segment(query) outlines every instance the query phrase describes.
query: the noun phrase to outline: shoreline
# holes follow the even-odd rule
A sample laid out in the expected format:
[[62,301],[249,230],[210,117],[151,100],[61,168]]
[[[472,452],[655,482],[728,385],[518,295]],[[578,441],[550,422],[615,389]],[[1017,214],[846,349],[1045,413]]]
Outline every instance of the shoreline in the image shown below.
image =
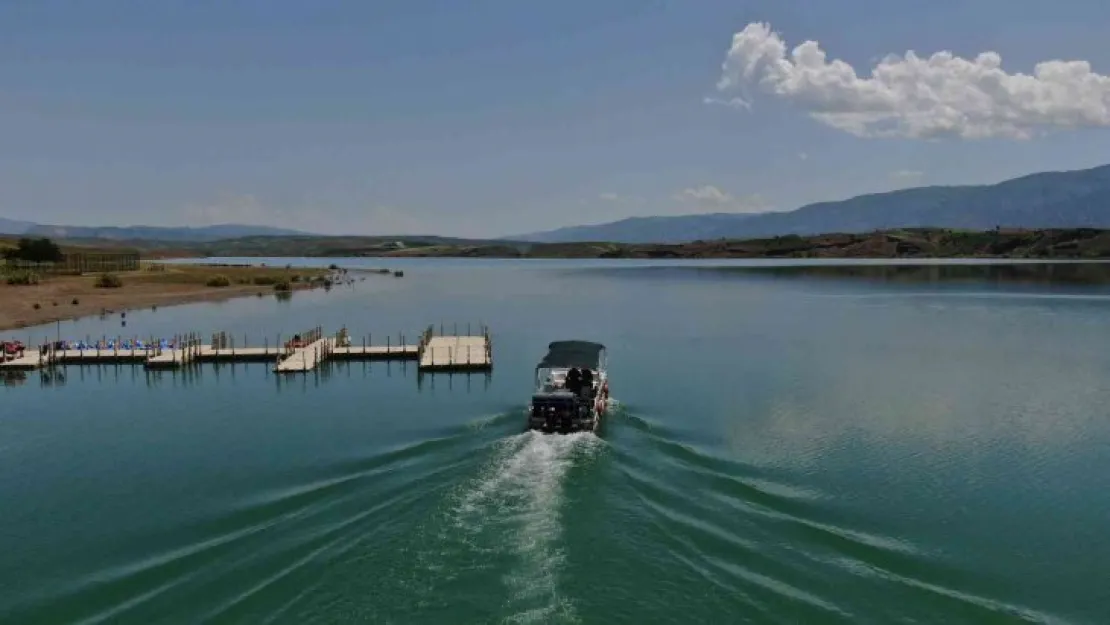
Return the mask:
[[[128,298],[126,304],[118,307],[106,309],[96,305],[87,305],[82,302],[76,306],[59,302],[58,306],[44,307],[40,310],[49,314],[37,315],[33,318],[18,318],[13,322],[5,315],[0,315],[0,333],[9,333],[24,329],[58,322],[75,321],[88,317],[125,312],[156,307],[168,307],[199,303],[216,303],[240,298],[259,297],[257,287],[225,287],[218,291],[213,289],[188,292],[169,292],[158,294],[148,294],[135,298]],[[320,288],[306,285],[294,289],[294,291],[309,290]],[[270,293],[262,292],[262,297],[274,297],[272,290]]]
[[[538,242],[489,239],[445,239],[441,237],[384,237],[333,235],[293,237],[246,237],[204,242],[129,241],[126,249],[138,252],[145,260],[176,265],[203,263],[212,259],[287,259],[293,262],[349,258],[372,258],[388,264],[389,259],[439,258],[444,259],[534,259],[565,260],[580,259],[683,260],[863,259],[886,260],[994,259],[999,260],[1091,260],[1110,259],[1110,229],[1080,227],[1064,228],[998,228],[984,231],[943,228],[915,227],[862,232],[722,238],[667,243],[594,241],[558,242]],[[70,243],[71,250],[111,251],[125,248],[115,245],[100,248],[88,241]]]
[[[97,275],[57,276],[44,278],[39,284],[27,285],[0,284],[0,334],[15,333],[22,329],[64,321],[74,321],[88,317],[156,307],[218,302],[247,297],[272,297],[285,293],[323,288],[330,284],[326,277],[332,272],[326,268],[284,267],[280,268],[235,267],[214,264],[208,265],[190,265],[163,271],[144,270],[118,274],[124,283],[118,288],[102,288],[95,286]],[[225,286],[212,286],[207,283],[215,276],[227,277],[230,283]],[[274,283],[285,282],[288,291],[275,289]]]

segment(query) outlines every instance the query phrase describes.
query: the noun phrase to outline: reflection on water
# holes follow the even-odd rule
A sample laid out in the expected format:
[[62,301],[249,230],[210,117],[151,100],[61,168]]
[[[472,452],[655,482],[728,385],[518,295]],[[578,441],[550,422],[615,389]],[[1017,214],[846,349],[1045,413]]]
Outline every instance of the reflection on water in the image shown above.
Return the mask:
[[874,264],[823,264],[786,266],[732,267],[712,269],[712,271],[733,272],[757,277],[862,280],[890,283],[924,284],[958,283],[1030,285],[1050,286],[1079,285],[1087,286],[1110,285],[1110,263],[1075,262],[1071,263],[1010,263],[988,264],[911,264],[904,265]]
[[0,376],[0,386],[23,386],[33,374],[43,387],[63,386],[70,379],[83,383],[99,383],[110,384],[128,380],[132,382],[142,380],[147,388],[186,388],[203,386],[205,380],[235,382],[238,376],[256,377],[260,373],[272,379],[276,391],[319,389],[335,378],[345,381],[378,378],[413,379],[417,393],[458,392],[488,391],[492,381],[492,371],[471,372],[463,371],[429,372],[418,371],[417,363],[403,360],[342,360],[325,362],[313,370],[304,373],[276,374],[270,364],[243,362],[224,362],[200,363],[174,368],[147,369],[141,364],[67,364],[44,368],[33,372],[20,370],[4,371]]

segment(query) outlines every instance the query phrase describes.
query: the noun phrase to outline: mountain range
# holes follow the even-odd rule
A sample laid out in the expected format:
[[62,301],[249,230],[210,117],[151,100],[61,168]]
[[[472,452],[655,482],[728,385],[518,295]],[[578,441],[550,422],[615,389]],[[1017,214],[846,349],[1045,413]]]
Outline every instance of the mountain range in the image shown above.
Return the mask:
[[624,243],[673,243],[717,239],[747,239],[788,235],[813,235],[827,233],[858,233],[897,228],[939,228],[986,230],[997,228],[1037,228],[1110,227],[1110,164],[1085,170],[1037,173],[990,185],[921,187],[854,197],[848,200],[815,203],[788,212],[703,214],[667,217],[636,217],[603,224],[571,227],[510,237],[515,240],[538,242],[602,241]]
[[[677,243],[723,239],[752,239],[787,235],[850,234],[902,228],[939,228],[988,231],[997,227],[1034,229],[1057,228],[1110,228],[1110,164],[1085,170],[1037,173],[988,185],[920,187],[858,196],[846,200],[815,203],[788,212],[742,213],[720,213],[674,216],[635,217],[596,225],[581,225],[487,241],[533,243],[605,242],[635,244],[656,243]],[[42,237],[74,241],[93,240],[120,242],[151,241],[192,244],[256,237],[313,237],[325,245],[335,239],[283,228],[235,224],[189,227],[124,226],[120,227],[56,226],[0,218],[0,234]],[[444,243],[449,240],[441,237],[420,237],[426,243]],[[379,233],[374,239],[406,238]]]
[[109,227],[67,226],[43,225],[30,222],[0,218],[0,234],[73,240],[91,239],[117,241],[133,241],[138,240],[176,242],[203,242],[253,236],[303,236],[309,233],[288,229],[251,225],[228,224],[199,227],[166,227],[144,226]]

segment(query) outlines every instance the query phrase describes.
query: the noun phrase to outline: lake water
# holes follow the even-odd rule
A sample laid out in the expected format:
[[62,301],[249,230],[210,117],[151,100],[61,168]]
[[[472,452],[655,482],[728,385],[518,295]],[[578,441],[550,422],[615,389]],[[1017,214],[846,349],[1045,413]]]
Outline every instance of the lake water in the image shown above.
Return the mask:
[[[253,345],[312,326],[411,340],[428,324],[489,324],[495,341],[493,375],[418,376],[413,363],[340,364],[309,375],[276,378],[267,365],[226,365],[148,374],[140,366],[67,367],[63,381],[33,372],[0,388],[0,622],[17,624],[170,623],[1101,623],[1110,613],[1110,488],[1110,292],[1093,266],[912,268],[861,262],[848,273],[820,269],[754,270],[741,263],[635,263],[390,260],[406,277],[370,276],[363,282],[277,301],[271,296],[130,313],[124,328],[116,315],[15,332],[15,338],[231,332]],[[599,435],[546,436],[522,432],[534,366],[550,341],[568,337],[606,343],[615,407]]]

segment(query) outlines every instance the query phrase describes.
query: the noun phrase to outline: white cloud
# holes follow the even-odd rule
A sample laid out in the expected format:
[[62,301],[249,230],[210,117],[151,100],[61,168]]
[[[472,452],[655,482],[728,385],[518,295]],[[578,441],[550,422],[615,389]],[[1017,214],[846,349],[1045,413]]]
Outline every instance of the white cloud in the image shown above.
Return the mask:
[[921,178],[924,174],[924,172],[916,170],[909,170],[904,169],[891,172],[890,177],[896,181],[915,181]]
[[606,192],[599,195],[599,199],[610,202],[618,202],[622,200],[622,198],[619,194],[610,192]]
[[[752,23],[734,35],[716,88],[725,95],[752,86],[803,105],[817,121],[858,136],[926,138],[953,136],[968,139],[999,137],[1025,139],[1050,129],[1110,126],[1110,77],[1093,72],[1088,61],[1049,60],[1036,64],[1032,75],[1003,71],[1000,54],[985,51],[972,59],[964,59],[944,50],[924,59],[910,52],[881,59],[867,77],[860,77],[851,65],[837,58],[830,62],[816,41],[805,41],[788,54],[784,40],[765,23]],[[752,98],[738,96],[743,103]]]
[[691,202],[713,204],[726,204],[733,201],[733,197],[729,194],[712,185],[704,185],[697,187],[687,188],[680,191],[674,195],[674,199],[684,202]]
[[731,194],[712,185],[703,185],[684,189],[672,195],[673,199],[688,205],[692,205],[702,210],[713,209],[732,212],[760,212],[770,209],[761,196],[755,194],[740,198],[735,197]]
[[734,97],[727,99],[709,97],[703,98],[703,103],[713,105],[719,105],[739,109],[750,110],[751,106],[750,102],[740,97]]

